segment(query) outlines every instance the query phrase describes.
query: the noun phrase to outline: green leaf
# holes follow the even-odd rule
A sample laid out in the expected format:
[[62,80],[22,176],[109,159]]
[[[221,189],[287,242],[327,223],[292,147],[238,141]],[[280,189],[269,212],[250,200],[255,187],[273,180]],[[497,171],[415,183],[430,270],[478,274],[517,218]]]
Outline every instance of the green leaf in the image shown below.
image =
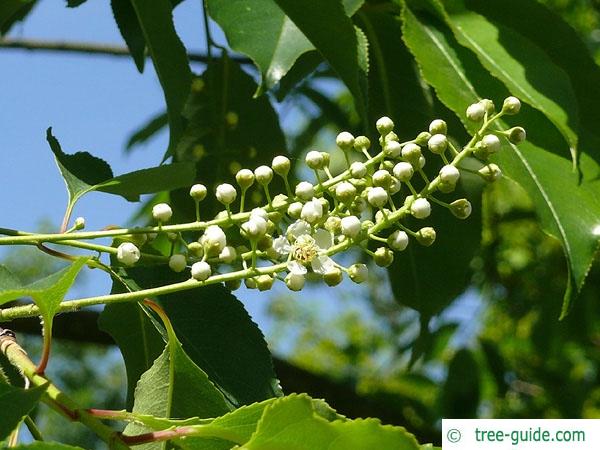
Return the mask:
[[329,422],[316,412],[310,397],[303,395],[292,395],[276,400],[267,407],[251,439],[244,444],[244,448],[250,450],[260,450],[284,448],[298,450],[326,449],[331,450],[376,449],[418,450],[419,446],[414,437],[403,428],[383,425],[376,419],[336,420]]
[[443,13],[458,42],[475,53],[484,67],[495,77],[502,81],[514,95],[543,113],[561,132],[569,143],[573,159],[575,161],[577,150],[579,122],[578,117],[578,106],[570,79],[564,71],[551,60],[544,50],[547,44],[540,47],[535,43],[511,28],[492,22],[485,17],[468,9],[462,0],[446,1],[447,9]]
[[144,0],[130,0],[135,11],[157,74],[163,90],[166,102],[169,119],[170,132],[169,149],[166,156],[170,155],[183,132],[184,126],[181,114],[190,91],[191,73],[185,48],[178,37],[173,23],[172,12],[172,3],[168,0],[155,0],[151,2]]
[[138,70],[141,74],[143,72],[146,56],[146,41],[135,11],[130,0],[111,0],[111,6],[116,23],[122,36],[125,41]]
[[0,264],[0,290],[9,290],[18,289],[22,287],[21,281],[7,268],[3,265]]
[[47,131],[47,139],[66,184],[69,197],[66,217],[67,221],[77,201],[85,194],[94,191],[100,191],[122,196],[131,201],[138,201],[141,194],[153,193],[191,185],[195,178],[195,168],[189,164],[171,164],[140,170],[114,177],[110,166],[103,160],[94,156],[87,152],[78,152],[74,154],[67,154],[63,152],[59,142],[52,134],[51,127]]
[[[230,407],[221,393],[210,381],[207,376],[185,353],[168,319],[163,318],[168,334],[168,342],[166,348],[149,370],[142,375],[135,390],[135,401],[133,409],[133,414],[146,414],[168,418],[173,417],[177,418],[196,417],[203,418],[214,417],[230,412]],[[152,430],[144,426],[132,422],[125,430],[125,434],[130,435],[141,434]],[[166,448],[166,442],[145,445],[141,448],[150,449]]]
[[[278,154],[286,154],[286,145],[285,138],[279,124],[279,119],[267,96],[252,98],[253,93],[256,89],[256,83],[238,64],[226,57],[210,63],[202,76],[194,81],[194,89],[185,110],[187,125],[184,135],[175,153],[175,160],[189,163],[196,163],[198,181],[204,184],[211,190],[220,182],[229,182],[241,167],[256,167],[263,164],[270,165],[273,157]],[[171,193],[171,200],[175,211],[183,215],[173,220],[195,220],[194,206],[189,197],[189,188]],[[202,202],[202,214],[206,217],[210,217],[222,209],[222,205],[209,198]],[[283,188],[281,181],[275,178],[273,190]]]
[[78,7],[79,6],[87,1],[88,0],[67,0],[67,7],[72,8]]
[[[161,305],[165,310],[186,353],[196,365],[206,372],[212,382],[220,389],[231,404],[239,406],[271,398],[279,393],[270,355],[261,332],[251,319],[240,302],[221,285],[215,285],[158,297]],[[178,282],[187,279],[186,274],[177,274],[164,266],[127,269],[128,278],[141,288],[149,288]],[[140,348],[139,338],[145,335],[130,337],[131,345]],[[139,319],[143,324],[144,320],[141,315]],[[136,319],[135,328],[139,329]]]
[[152,118],[133,133],[130,136],[126,145],[126,151],[131,151],[134,146],[144,143],[161,130],[168,125],[168,116],[165,112],[161,112]]
[[26,445],[21,445],[13,448],[16,450],[85,450],[80,447],[76,447],[56,442],[45,442],[37,441]]
[[0,4],[0,35],[6,34],[15,23],[23,20],[33,8],[37,2],[37,0],[3,0]]
[[424,125],[431,120],[431,105],[426,96],[414,66],[412,56],[408,51],[402,40],[401,25],[399,19],[395,16],[375,8],[364,7],[356,16],[356,22],[367,36],[369,44],[369,72],[368,76],[369,88],[369,123],[373,128],[377,119],[383,116],[391,117],[397,125],[396,132],[401,135],[412,136],[423,130]]
[[[525,108],[515,119],[529,131],[528,141],[516,146],[504,146],[498,157],[498,162],[506,175],[519,183],[532,199],[543,229],[561,241],[567,260],[568,276],[563,305],[563,317],[567,312],[570,304],[577,291],[582,287],[587,273],[593,262],[598,244],[598,218],[600,214],[600,193],[599,165],[586,153],[582,153],[580,160],[581,179],[572,170],[571,163],[560,155],[560,140],[553,137],[556,133],[544,118]],[[433,19],[422,16],[418,18],[406,7],[404,13],[404,39],[418,62],[424,78],[434,88],[441,101],[463,119],[465,127],[473,131],[474,125],[465,121],[464,112],[467,106],[481,98],[500,99],[507,94],[505,89],[483,69],[473,54],[456,43],[452,35]]]
[[480,398],[480,391],[479,368],[477,362],[471,352],[467,349],[461,349],[455,354],[448,367],[448,375],[443,387],[441,395],[441,411],[442,417],[458,419],[476,417]]
[[[360,57],[359,48],[359,41],[351,20],[346,13],[341,0],[324,2],[319,0],[307,0],[300,2],[293,0],[275,0],[279,6],[323,56],[344,82],[354,97],[356,108],[362,118],[366,121],[367,117],[367,92],[366,79],[368,68]],[[319,11],[319,14],[307,14],[307,11]]]
[[[230,47],[237,52],[243,53],[249,56],[260,70],[262,81],[257,93],[265,89],[270,89],[280,81],[304,53],[314,50],[314,46],[273,0],[256,0],[250,4],[244,0],[208,0],[207,5],[210,15],[221,27],[225,33]],[[345,0],[344,5],[347,13],[350,17],[356,12],[364,0]]]
[[46,389],[46,385],[25,390],[6,384],[0,380],[0,441],[8,437],[13,430],[18,426],[25,416],[29,414],[38,403]]
[[[164,342],[161,336],[142,308],[138,303],[107,304],[99,317],[99,328],[111,335],[117,344],[122,354],[126,369],[127,377],[127,397],[126,406],[130,411],[133,407],[135,386],[143,373],[151,367],[154,361],[161,353],[164,347]],[[111,293],[119,293],[124,291],[119,282],[113,282],[113,288]]]
[[122,196],[131,201],[138,201],[141,194],[154,193],[184,187],[188,187],[193,184],[196,173],[196,169],[192,164],[180,163],[175,163],[151,168],[143,169],[122,175],[94,186],[92,190],[97,190]]

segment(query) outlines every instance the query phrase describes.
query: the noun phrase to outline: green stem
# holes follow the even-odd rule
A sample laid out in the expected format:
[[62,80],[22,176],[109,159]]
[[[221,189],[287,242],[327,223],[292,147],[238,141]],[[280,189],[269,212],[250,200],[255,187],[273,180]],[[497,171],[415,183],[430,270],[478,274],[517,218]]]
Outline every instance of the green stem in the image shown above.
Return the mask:
[[35,423],[30,416],[26,416],[24,420],[24,422],[33,438],[37,441],[44,441],[43,437],[40,431]]

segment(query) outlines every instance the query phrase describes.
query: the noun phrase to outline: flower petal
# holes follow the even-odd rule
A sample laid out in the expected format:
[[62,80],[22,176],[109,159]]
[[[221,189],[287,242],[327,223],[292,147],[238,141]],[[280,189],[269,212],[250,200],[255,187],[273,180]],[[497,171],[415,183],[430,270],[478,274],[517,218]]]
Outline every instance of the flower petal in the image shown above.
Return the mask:
[[333,239],[331,233],[323,228],[318,228],[313,235],[316,244],[320,249],[324,250],[328,250],[333,244]]
[[335,267],[335,263],[329,256],[322,255],[312,259],[311,266],[314,272],[323,275]]
[[273,242],[272,246],[275,251],[280,257],[284,257],[288,255],[290,253],[291,249],[291,248],[288,241],[286,237],[282,236],[279,236],[273,240]]
[[296,275],[304,275],[308,272],[305,266],[296,261],[290,261],[287,266],[288,271],[293,274]]
[[297,238],[302,235],[309,234],[311,230],[310,226],[306,221],[302,220],[298,220],[292,224],[288,226],[287,234]]

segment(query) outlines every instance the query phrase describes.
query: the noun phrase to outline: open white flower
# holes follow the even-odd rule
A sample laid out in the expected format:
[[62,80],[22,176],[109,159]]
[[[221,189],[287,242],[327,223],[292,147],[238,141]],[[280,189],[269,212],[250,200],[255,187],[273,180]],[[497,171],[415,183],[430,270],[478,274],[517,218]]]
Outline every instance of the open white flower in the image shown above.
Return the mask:
[[273,242],[273,249],[281,258],[290,257],[291,259],[287,269],[292,273],[303,275],[307,273],[307,267],[310,266],[313,272],[317,273],[322,275],[331,270],[335,265],[334,261],[326,254],[327,250],[333,245],[333,238],[331,233],[325,229],[319,228],[312,232],[310,225],[306,222],[302,220],[298,220],[288,227],[286,235],[276,238]]

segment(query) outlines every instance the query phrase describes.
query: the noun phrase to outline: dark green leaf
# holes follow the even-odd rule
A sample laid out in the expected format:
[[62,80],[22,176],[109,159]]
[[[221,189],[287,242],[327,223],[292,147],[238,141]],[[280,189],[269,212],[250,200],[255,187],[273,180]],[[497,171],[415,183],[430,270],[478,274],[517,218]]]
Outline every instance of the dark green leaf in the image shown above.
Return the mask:
[[[469,10],[461,0],[453,0],[448,3],[447,13],[444,13],[447,22],[451,27],[458,42],[474,52],[483,66],[495,77],[502,81],[512,93],[543,113],[562,133],[569,143],[574,159],[577,151],[579,122],[577,102],[570,79],[565,72],[550,59],[544,49],[549,45],[546,41],[541,48],[537,44],[510,28],[490,21],[484,16]],[[537,23],[537,27],[543,26]]]
[[72,8],[78,7],[79,6],[87,1],[88,0],[67,0],[67,7]]
[[[155,360],[161,353],[164,347],[164,342],[160,334],[143,310],[139,303],[107,304],[101,314],[99,320],[100,329],[110,334],[117,344],[122,354],[127,374],[127,409],[131,410],[133,406],[133,398],[135,386],[142,374],[150,368]],[[112,293],[124,292],[119,283],[114,282]]]
[[27,390],[19,388],[6,384],[0,380],[0,441],[5,438],[18,426],[25,416],[29,414],[32,409],[36,406],[45,390],[46,386],[32,388]]
[[[515,118],[529,131],[528,141],[516,146],[505,146],[498,156],[498,161],[506,175],[519,183],[532,199],[544,230],[560,240],[566,255],[569,274],[564,301],[563,316],[566,312],[573,296],[582,286],[588,271],[593,261],[598,243],[598,218],[600,214],[599,178],[600,168],[587,154],[582,153],[580,161],[581,179],[572,170],[571,163],[560,155],[560,139],[547,139],[556,134],[552,126],[546,121],[525,109],[524,114]],[[497,101],[507,92],[488,75],[471,53],[458,45],[443,27],[430,18],[415,16],[409,9],[404,10],[404,38],[419,64],[425,80],[434,87],[440,100],[464,120],[464,111],[468,105],[482,98],[491,98]],[[466,127],[473,131],[473,125],[464,121]]]
[[[354,97],[356,108],[362,118],[367,120],[367,94],[366,77],[368,69],[359,55],[359,42],[352,22],[346,13],[341,0],[324,2],[317,0],[307,0],[300,3],[294,0],[275,0],[279,6],[323,56],[344,82]],[[319,11],[319,14],[307,14],[307,11]]]
[[167,156],[172,152],[182,133],[184,128],[183,120],[181,114],[190,91],[191,73],[186,51],[178,36],[174,27],[172,15],[172,3],[168,0],[155,0],[151,2],[143,0],[131,0],[157,73],[164,93],[169,118],[170,134],[169,149]]
[[323,58],[320,53],[315,50],[312,50],[301,55],[296,62],[284,77],[280,81],[275,92],[276,97],[279,102],[283,101],[286,97],[293,89],[314,72],[316,71],[319,65],[323,63]]
[[144,169],[118,176],[101,184],[94,186],[94,190],[120,195],[131,201],[138,201],[141,194],[145,194],[171,190],[182,187],[188,187],[192,185],[196,174],[196,170],[193,164],[185,163],[175,163],[152,168]]
[[441,409],[442,417],[458,419],[463,418],[472,418],[477,416],[477,409],[480,398],[480,391],[479,368],[477,362],[471,352],[467,349],[461,349],[454,356],[449,365],[447,378],[443,387],[441,395]]
[[[134,414],[147,414],[159,417],[176,418],[198,417],[203,418],[215,417],[227,413],[231,409],[220,391],[211,383],[206,374],[185,353],[169,322],[165,323],[168,335],[168,343],[165,349],[149,370],[142,375],[137,385],[135,392]],[[125,430],[125,434],[130,435],[140,434],[151,430],[144,426],[132,422]],[[157,449],[166,448],[166,442],[143,445],[144,449]]]
[[0,35],[6,34],[15,22],[21,21],[26,17],[36,4],[37,0],[3,0],[0,4]]
[[397,17],[389,13],[373,8],[365,7],[356,16],[357,23],[366,34],[369,44],[370,61],[368,78],[369,82],[369,125],[374,126],[376,120],[383,116],[391,117],[397,125],[396,132],[402,136],[413,136],[422,131],[431,118],[431,106],[427,99],[422,85],[416,71],[412,57],[406,48],[402,40],[401,24]]
[[126,151],[130,151],[135,146],[147,141],[158,132],[168,125],[168,116],[164,111],[151,118],[147,123],[145,123],[136,131],[130,135],[126,145]]
[[400,427],[384,426],[376,419],[336,420],[330,422],[324,419],[315,411],[314,406],[310,398],[304,395],[293,395],[276,400],[267,407],[252,438],[244,444],[244,448],[250,450],[261,450],[282,448],[299,450],[326,449],[330,450],[379,449],[418,450],[419,446],[413,435]]
[[[230,46],[233,50],[248,55],[261,71],[262,83],[259,91],[263,88],[270,89],[277,84],[280,80],[292,67],[300,56],[314,48],[310,41],[284,13],[274,0],[256,0],[250,4],[244,0],[208,0],[207,4],[211,17],[223,28]],[[345,0],[344,5],[349,16],[355,13],[364,0]]]
[[111,5],[114,17],[122,36],[140,73],[143,72],[146,55],[146,41],[135,11],[130,0],[111,0]]
[[[173,325],[176,334],[183,345],[183,349],[196,365],[206,372],[210,380],[220,389],[231,404],[238,406],[264,400],[278,394],[277,381],[273,372],[271,357],[261,332],[248,315],[242,304],[221,285],[213,285],[193,290],[162,296],[159,299]],[[186,274],[176,274],[166,267],[155,266],[151,267],[127,269],[128,276],[141,288],[149,288],[185,280]]]
[[[286,153],[286,143],[279,124],[279,119],[267,96],[252,99],[252,95],[256,88],[256,82],[235,62],[226,57],[210,64],[200,78],[194,81],[194,90],[186,107],[185,116],[188,124],[175,155],[175,160],[196,164],[198,181],[203,183],[211,190],[220,182],[226,181],[231,183],[234,175],[242,167],[254,168],[262,164],[270,165],[274,155]],[[189,190],[185,189],[172,194],[172,202],[176,211],[184,214],[176,220],[194,220],[195,212],[189,197]],[[209,217],[216,213],[223,206],[207,199],[202,204],[203,217]],[[279,188],[275,183],[274,190]],[[276,179],[274,183],[281,182]]]
[[16,450],[85,450],[80,447],[76,447],[56,442],[44,442],[38,441],[25,445],[21,445],[13,448]]

